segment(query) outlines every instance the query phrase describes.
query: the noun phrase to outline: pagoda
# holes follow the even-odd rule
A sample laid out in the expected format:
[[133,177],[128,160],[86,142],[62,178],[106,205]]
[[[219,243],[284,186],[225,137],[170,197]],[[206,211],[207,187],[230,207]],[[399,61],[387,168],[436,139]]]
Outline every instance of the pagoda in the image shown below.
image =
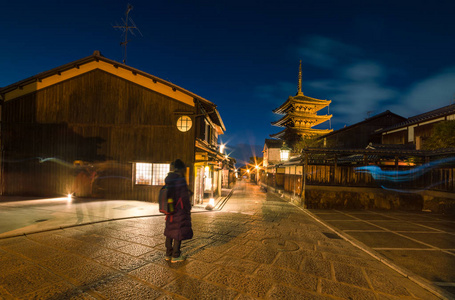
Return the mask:
[[331,100],[323,100],[309,97],[304,95],[302,91],[302,79],[301,60],[299,67],[298,90],[296,96],[289,96],[287,100],[279,107],[272,111],[276,113],[284,116],[277,121],[271,123],[272,125],[280,127],[286,127],[281,132],[270,135],[273,138],[280,139],[286,141],[288,137],[296,134],[302,138],[311,138],[323,135],[332,132],[332,129],[314,129],[313,127],[331,119],[332,115],[317,115],[318,111],[328,106],[331,102]]

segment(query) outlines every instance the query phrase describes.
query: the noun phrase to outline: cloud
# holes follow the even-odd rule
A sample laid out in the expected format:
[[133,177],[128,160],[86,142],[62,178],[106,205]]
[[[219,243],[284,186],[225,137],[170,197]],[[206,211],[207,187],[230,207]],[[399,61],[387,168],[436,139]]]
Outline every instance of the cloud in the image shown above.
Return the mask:
[[355,81],[365,82],[366,81],[372,81],[381,80],[386,77],[386,73],[384,68],[379,64],[375,62],[369,61],[359,62],[349,66],[344,70],[344,76],[348,79]]
[[351,57],[356,57],[360,55],[362,51],[358,48],[329,38],[317,35],[313,35],[302,39],[300,45],[295,48],[298,55],[306,64],[310,64],[322,68],[331,68],[340,63],[350,60]]
[[276,104],[280,105],[282,103],[276,101],[283,101],[288,97],[282,95],[289,95],[297,93],[297,87],[295,83],[283,82],[278,82],[273,84],[260,86],[256,87],[254,91],[256,97],[264,100],[270,103]]
[[[320,36],[311,36],[301,40],[303,41],[296,49],[297,53],[302,59],[303,66],[310,64],[319,68],[318,79],[303,81],[303,90],[305,95],[316,98],[332,100],[329,111],[333,116],[331,122],[335,130],[344,125],[352,125],[365,119],[388,110],[405,117],[410,117],[451,104],[455,97],[455,66],[447,68],[427,78],[421,79],[408,86],[396,87],[390,82],[395,82],[393,76],[397,74],[407,74],[392,66],[388,66],[376,60],[369,58],[365,58],[365,54],[360,48],[339,42],[329,38]],[[264,86],[255,89],[257,93],[275,103],[280,99],[279,105],[283,103],[284,99],[282,95],[291,95],[295,90],[295,83],[280,82],[274,85]],[[318,128],[328,128],[330,123],[326,122],[318,126]],[[318,115],[326,114],[327,110],[321,110]]]
[[332,101],[330,112],[333,116],[332,122],[335,124],[345,124],[349,125],[360,121],[370,116],[388,110],[382,106],[387,102],[397,98],[401,94],[395,89],[382,84],[387,77],[387,73],[382,65],[376,62],[370,61],[358,61],[341,67],[331,79],[311,81],[306,84],[314,90],[318,89],[318,93],[325,96]]
[[452,104],[455,97],[455,65],[427,78],[411,85],[408,89],[402,96],[400,101],[392,107],[393,111],[404,116],[409,117],[448,105]]

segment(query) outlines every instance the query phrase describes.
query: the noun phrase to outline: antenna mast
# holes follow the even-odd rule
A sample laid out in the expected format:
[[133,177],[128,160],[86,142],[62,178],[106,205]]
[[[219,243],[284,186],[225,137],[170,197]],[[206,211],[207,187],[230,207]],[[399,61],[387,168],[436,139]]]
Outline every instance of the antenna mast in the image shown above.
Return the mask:
[[[127,6],[126,14],[125,12],[126,18],[123,20],[122,18],[123,25],[117,25],[113,26],[113,28],[117,28],[123,31],[124,35],[124,41],[119,44],[123,46],[124,50],[123,64],[126,64],[127,56],[127,45],[129,41],[128,38],[128,32],[132,32],[130,33],[134,35],[133,29],[136,29],[142,37],[142,34],[134,22],[129,16],[129,12],[133,9],[133,5],[129,4]],[[131,25],[128,24],[130,21]]]

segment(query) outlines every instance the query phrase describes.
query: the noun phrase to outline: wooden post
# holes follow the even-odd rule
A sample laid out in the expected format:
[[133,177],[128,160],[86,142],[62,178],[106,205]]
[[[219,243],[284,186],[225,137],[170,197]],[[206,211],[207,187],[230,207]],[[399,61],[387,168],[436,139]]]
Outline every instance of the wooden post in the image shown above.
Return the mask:
[[308,161],[308,155],[306,152],[304,155],[304,164],[302,170],[302,179],[301,198],[301,203],[304,209],[305,208],[306,208],[305,196],[306,182],[306,176],[307,170],[306,172]]

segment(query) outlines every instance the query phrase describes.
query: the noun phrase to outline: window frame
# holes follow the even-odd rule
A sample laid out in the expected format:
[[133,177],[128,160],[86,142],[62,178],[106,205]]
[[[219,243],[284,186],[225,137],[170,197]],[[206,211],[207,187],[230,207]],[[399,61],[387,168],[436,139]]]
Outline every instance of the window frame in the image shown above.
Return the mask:
[[[170,171],[170,163],[158,163],[138,162],[134,162],[133,167],[134,172],[133,175],[133,182],[135,186],[159,186],[164,185],[164,181],[167,175]],[[138,182],[138,172],[144,176],[145,178]],[[138,165],[141,168],[138,171]]]

